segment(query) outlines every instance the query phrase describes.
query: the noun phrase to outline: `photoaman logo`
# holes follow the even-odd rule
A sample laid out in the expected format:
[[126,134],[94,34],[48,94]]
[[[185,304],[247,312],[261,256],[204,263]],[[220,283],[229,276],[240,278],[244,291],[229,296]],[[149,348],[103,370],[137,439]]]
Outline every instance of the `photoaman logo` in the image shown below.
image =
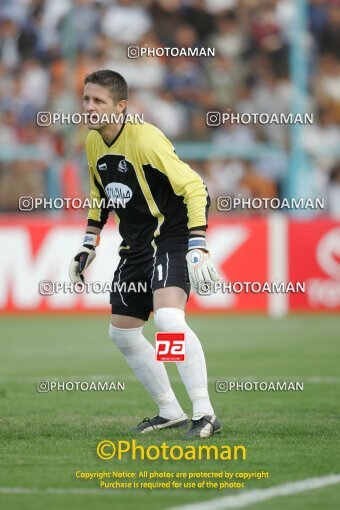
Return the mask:
[[110,460],[114,458],[120,461],[124,456],[133,460],[149,460],[154,461],[159,459],[176,461],[181,460],[246,460],[246,449],[244,445],[237,445],[233,446],[227,445],[187,445],[183,446],[179,445],[168,445],[165,441],[160,445],[151,445],[145,446],[139,445],[135,439],[130,441],[124,440],[118,440],[116,443],[110,440],[104,440],[98,443],[96,450],[98,457],[104,460]]

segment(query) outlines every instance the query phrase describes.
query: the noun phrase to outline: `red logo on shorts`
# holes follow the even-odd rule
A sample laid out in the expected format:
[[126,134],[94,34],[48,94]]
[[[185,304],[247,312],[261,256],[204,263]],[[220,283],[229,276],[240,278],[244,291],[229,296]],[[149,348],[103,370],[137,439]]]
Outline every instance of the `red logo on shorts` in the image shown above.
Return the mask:
[[155,337],[156,355],[156,360],[159,361],[172,362],[185,361],[185,333],[163,332],[158,332]]

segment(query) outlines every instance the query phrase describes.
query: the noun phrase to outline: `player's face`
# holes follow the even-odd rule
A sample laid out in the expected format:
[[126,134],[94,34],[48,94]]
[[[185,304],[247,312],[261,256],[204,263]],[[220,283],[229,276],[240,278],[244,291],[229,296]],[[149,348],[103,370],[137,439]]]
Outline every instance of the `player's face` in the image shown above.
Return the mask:
[[104,115],[109,118],[113,113],[117,118],[121,112],[122,113],[126,105],[126,101],[121,101],[115,104],[109,89],[100,85],[91,83],[87,83],[84,88],[83,101],[84,111],[89,115],[88,122],[88,128],[91,129],[100,131],[103,127],[107,126],[107,121],[101,122],[100,118]]

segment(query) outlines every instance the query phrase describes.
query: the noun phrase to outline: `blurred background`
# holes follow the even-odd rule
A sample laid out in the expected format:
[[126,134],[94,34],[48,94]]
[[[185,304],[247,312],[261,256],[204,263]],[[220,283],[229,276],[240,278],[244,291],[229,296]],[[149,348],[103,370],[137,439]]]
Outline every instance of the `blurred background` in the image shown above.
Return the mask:
[[[270,471],[269,480],[250,480],[245,489],[254,489],[255,501],[237,489],[225,503],[230,508],[245,496],[251,508],[315,510],[339,508],[339,485],[321,488],[323,477],[334,480],[339,472],[336,443],[339,427],[340,195],[340,0],[0,0],[0,311],[1,331],[0,382],[1,426],[0,507],[10,510],[66,509],[126,510],[176,508],[216,497],[216,490],[146,491],[95,492],[97,480],[83,482],[74,477],[75,470],[94,471],[106,469],[139,470],[130,460],[105,466],[95,455],[95,445],[105,438],[129,438],[136,420],[152,414],[151,401],[108,338],[109,294],[63,292],[41,295],[41,284],[69,283],[68,267],[83,241],[87,212],[83,209],[53,209],[19,212],[18,197],[85,198],[90,190],[85,152],[86,126],[58,124],[39,128],[35,115],[40,111],[64,114],[82,111],[83,80],[87,73],[106,68],[121,72],[130,86],[129,112],[143,113],[144,120],[158,126],[172,141],[179,156],[203,177],[213,198],[207,234],[209,250],[223,282],[303,282],[306,292],[273,293],[229,292],[207,296],[191,295],[188,304],[188,322],[202,342],[208,366],[209,386],[216,413],[224,425],[224,432],[213,443],[249,445],[249,454],[242,470],[251,472]],[[212,128],[206,125],[206,112],[313,114],[314,123],[289,125],[227,124]],[[86,282],[111,282],[118,259],[119,232],[111,214],[94,261],[86,272]],[[218,212],[217,197],[324,199],[324,208],[279,210],[249,208]],[[126,392],[36,392],[38,381],[126,381]],[[245,381],[304,381],[304,392],[215,391],[216,380]],[[127,58],[128,46],[148,47],[215,48],[215,57],[159,57]],[[152,469],[175,471],[239,470],[241,466],[208,460],[197,464],[153,463]],[[278,485],[307,479],[306,489],[320,489],[290,496],[284,484],[285,497],[256,504],[256,498],[266,486],[274,496]],[[174,389],[187,412],[191,407],[175,366],[168,367]],[[145,326],[143,333],[152,342],[155,330],[152,318]],[[166,439],[171,444],[183,440],[170,432]],[[160,439],[141,438],[138,442],[147,445]],[[140,469],[149,469],[146,460]]]
[[[302,239],[303,260],[300,265],[316,264],[323,275],[328,256],[322,263],[316,246],[323,234],[332,228],[334,233],[327,245],[334,268],[326,277],[333,280],[331,302],[340,305],[339,268],[340,246],[338,224],[340,209],[340,3],[336,0],[112,0],[16,0],[0,0],[0,211],[3,224],[25,221],[29,230],[29,223],[44,222],[45,228],[59,221],[84,222],[84,210],[31,211],[24,214],[18,212],[18,197],[22,195],[53,197],[85,197],[88,193],[88,177],[84,149],[87,126],[59,125],[39,127],[36,122],[37,111],[69,113],[82,111],[82,90],[85,75],[97,69],[109,68],[119,72],[126,78],[130,88],[129,112],[143,113],[145,121],[155,124],[173,141],[178,154],[204,178],[212,198],[212,222],[238,222],[244,228],[259,225],[268,230],[270,209],[250,209],[218,213],[215,199],[220,195],[240,197],[324,198],[325,209],[291,210],[281,214],[288,224],[271,227],[286,236],[287,228],[302,228],[303,235],[317,235],[315,240]],[[314,123],[305,125],[224,124],[218,127],[206,126],[207,111],[231,111],[238,113],[314,113]],[[215,57],[150,57],[127,59],[127,48],[130,44],[145,47],[214,47]],[[267,245],[278,243],[275,238],[267,240],[260,257],[268,252]],[[40,240],[32,241],[32,257],[36,251],[43,234],[37,235]],[[10,291],[6,292],[3,303],[11,302]],[[291,245],[284,237],[287,256]],[[300,241],[302,234],[298,231],[295,237]],[[255,239],[257,249],[261,243]]]
[[[310,196],[327,197],[326,213],[340,216],[340,3],[336,0],[313,0],[309,2],[284,0],[122,0],[118,1],[66,0],[20,0],[15,2],[2,0],[0,4],[1,39],[0,48],[0,105],[1,119],[0,142],[0,210],[14,212],[17,208],[17,193],[7,193],[10,188],[33,195],[58,196],[80,196],[87,192],[86,164],[83,154],[87,127],[58,125],[43,129],[36,124],[37,111],[80,112],[84,76],[96,69],[110,68],[123,74],[130,87],[129,112],[143,112],[145,120],[158,126],[171,139],[178,142],[178,152],[204,177],[213,198],[220,194],[270,197],[287,195],[302,196],[307,187]],[[301,128],[301,147],[293,147],[294,126],[250,124],[246,125],[227,124],[213,129],[205,125],[205,113],[211,110],[256,113],[288,113],[293,111],[298,88],[301,112],[314,112],[314,123]],[[215,47],[216,58],[144,57],[137,60],[127,59],[128,45],[152,47]],[[305,171],[298,166],[301,161],[308,167],[303,188],[298,190],[298,178],[289,174]],[[303,150],[306,160],[301,158]]]

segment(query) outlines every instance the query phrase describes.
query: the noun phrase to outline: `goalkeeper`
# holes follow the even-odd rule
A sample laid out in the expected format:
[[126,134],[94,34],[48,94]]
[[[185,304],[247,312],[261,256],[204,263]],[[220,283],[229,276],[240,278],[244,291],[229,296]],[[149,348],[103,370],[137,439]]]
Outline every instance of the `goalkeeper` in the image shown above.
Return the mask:
[[[101,231],[107,220],[110,211],[114,209],[123,243],[119,247],[120,261],[114,275],[110,300],[112,311],[109,335],[138,379],[158,406],[158,415],[145,419],[134,428],[140,433],[189,425],[188,420],[172,389],[163,363],[156,361],[154,348],[143,335],[143,325],[153,310],[156,330],[166,332],[185,332],[186,360],[176,364],[193,406],[192,419],[186,433],[187,438],[206,438],[221,430],[221,425],[215,414],[209,398],[205,358],[200,341],[185,321],[185,307],[191,288],[197,293],[200,281],[213,282],[218,280],[218,275],[206,248],[205,237],[210,199],[205,185],[199,175],[178,158],[171,143],[159,129],[147,123],[132,123],[125,115],[128,96],[127,84],[121,75],[111,70],[94,71],[85,78],[83,101],[85,111],[90,117],[86,148],[93,205],[89,211],[86,232],[82,247],[71,262],[69,273],[73,283],[83,281],[85,271],[94,258]],[[128,292],[129,284],[143,281],[148,283],[148,293]]]

